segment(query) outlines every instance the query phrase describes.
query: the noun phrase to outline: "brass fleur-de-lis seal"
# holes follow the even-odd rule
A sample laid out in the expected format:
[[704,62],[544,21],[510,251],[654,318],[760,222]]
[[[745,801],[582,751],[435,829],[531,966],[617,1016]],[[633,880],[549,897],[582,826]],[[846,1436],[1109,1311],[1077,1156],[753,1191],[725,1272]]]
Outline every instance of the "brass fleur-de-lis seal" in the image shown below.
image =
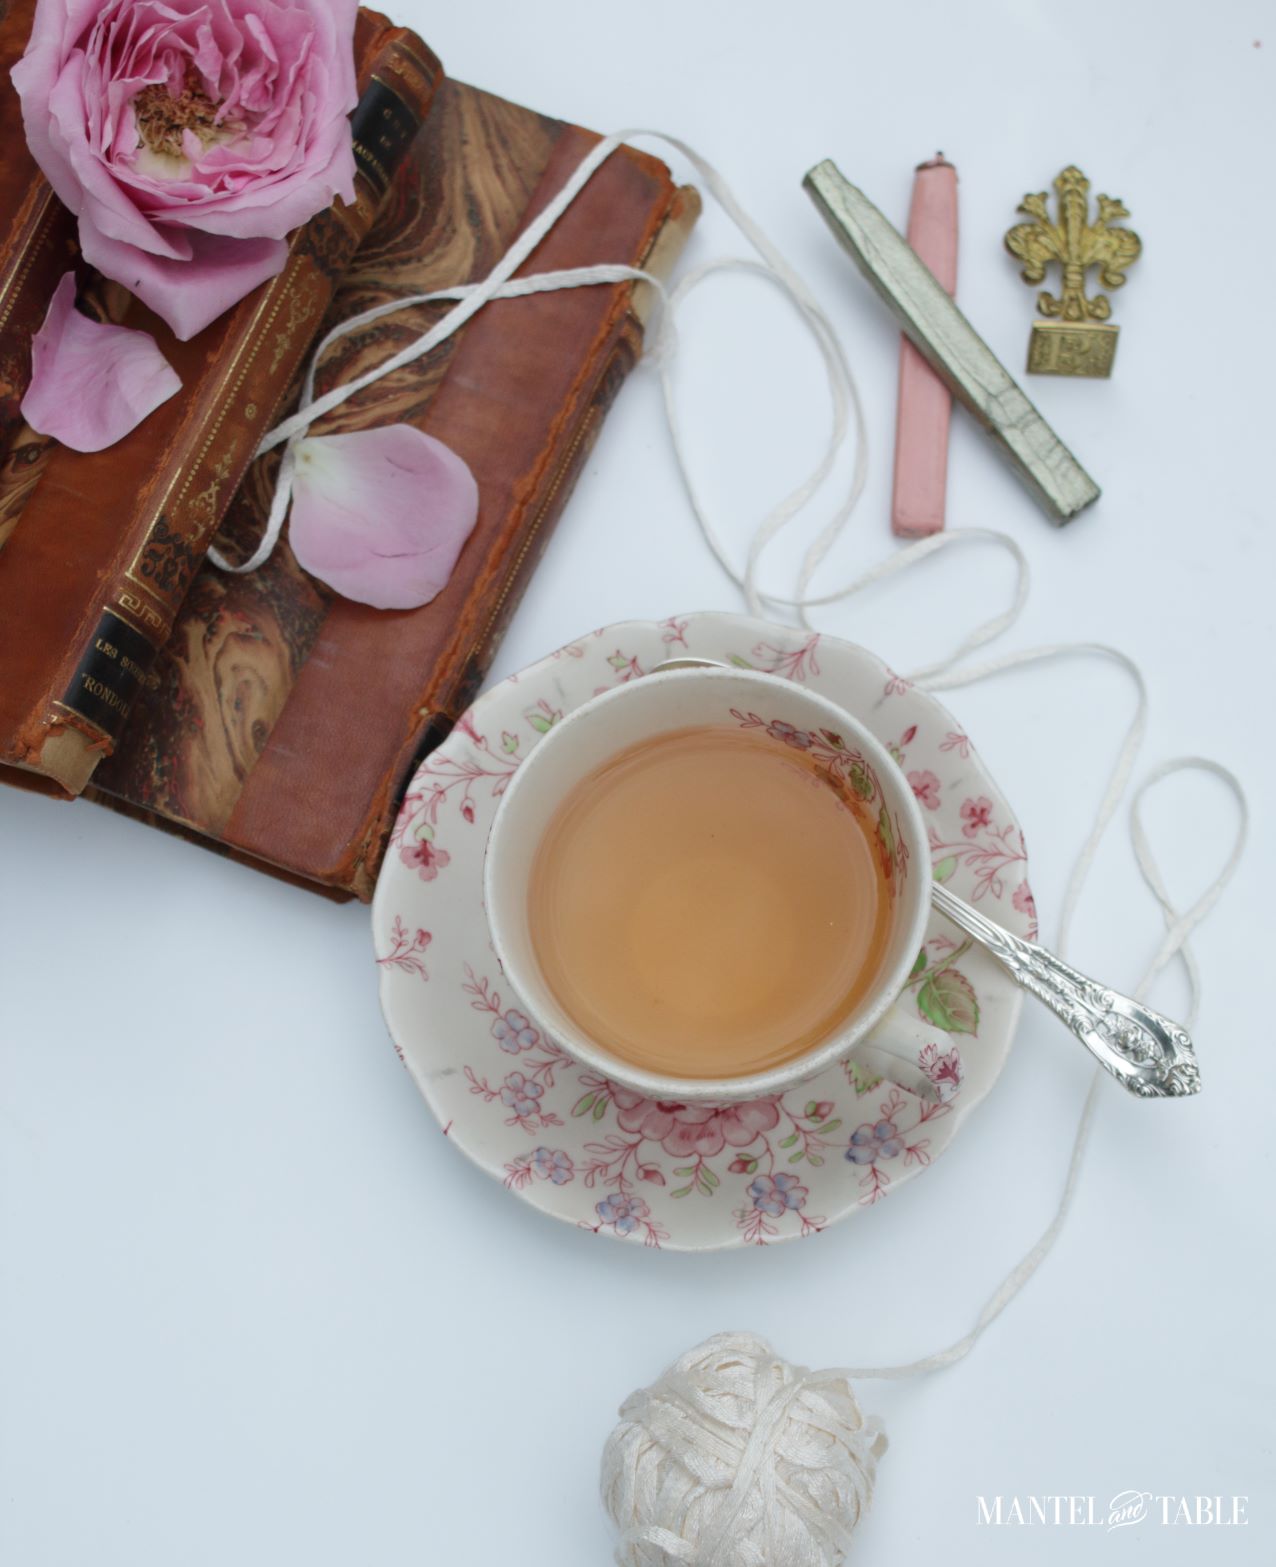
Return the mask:
[[1038,294],[1038,309],[1048,320],[1034,320],[1027,364],[1029,372],[1104,378],[1111,375],[1119,328],[1110,322],[1111,304],[1106,293],[1086,295],[1086,274],[1091,267],[1099,267],[1099,282],[1109,290],[1124,285],[1126,269],[1141,256],[1141,241],[1133,231],[1113,224],[1130,213],[1119,199],[1097,195],[1098,216],[1090,223],[1089,181],[1076,166],[1068,166],[1054,181],[1059,221],[1050,220],[1047,193],[1027,194],[1017,210],[1032,220],[1012,227],[1005,236],[1006,247],[1023,265],[1021,275],[1028,284],[1037,285],[1045,280],[1048,265],[1058,263],[1063,270],[1059,295],[1044,290]]

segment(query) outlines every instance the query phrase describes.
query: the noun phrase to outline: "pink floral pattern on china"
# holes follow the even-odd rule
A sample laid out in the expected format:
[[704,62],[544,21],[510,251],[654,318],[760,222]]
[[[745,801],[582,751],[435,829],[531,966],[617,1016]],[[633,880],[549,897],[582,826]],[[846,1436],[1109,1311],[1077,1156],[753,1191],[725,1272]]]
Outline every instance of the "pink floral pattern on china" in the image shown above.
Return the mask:
[[[384,1009],[394,1043],[448,1136],[487,1172],[540,1209],[592,1232],[653,1246],[708,1249],[797,1238],[874,1204],[933,1162],[995,1080],[1009,1051],[1021,998],[993,961],[935,915],[899,1001],[934,1031],[917,1063],[938,1090],[929,1103],[849,1062],[839,1064],[787,1093],[723,1109],[647,1099],[579,1065],[555,1046],[508,994],[490,946],[481,901],[482,858],[488,830],[503,791],[524,757],[573,707],[601,691],[640,677],[673,652],[699,654],[808,684],[858,714],[903,770],[926,816],[932,873],[1019,935],[1036,934],[1022,832],[965,734],[938,702],[852,644],[735,615],[699,614],[605,628],[566,646],[485,693],[417,772],[405,796],[374,903],[374,930]],[[806,733],[744,712],[735,717],[795,749],[815,751],[869,810],[881,799],[880,783],[836,735]],[[879,843],[901,875],[898,824],[887,821]]]
[[786,720],[765,718],[731,708],[731,715],[744,730],[762,730],[767,736],[814,762],[873,838],[887,885],[889,898],[894,901],[901,883],[907,881],[909,853],[898,815],[889,810],[877,771],[859,749],[849,746],[841,735],[828,729],[806,731]]

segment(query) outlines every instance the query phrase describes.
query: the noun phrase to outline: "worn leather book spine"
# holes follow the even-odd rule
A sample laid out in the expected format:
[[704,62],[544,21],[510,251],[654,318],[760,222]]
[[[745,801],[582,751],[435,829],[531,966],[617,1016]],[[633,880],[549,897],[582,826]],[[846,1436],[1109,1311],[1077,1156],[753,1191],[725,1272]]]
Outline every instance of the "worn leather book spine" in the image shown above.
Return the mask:
[[[500,556],[492,558],[490,578],[472,598],[446,658],[440,663],[430,688],[429,728],[418,737],[411,761],[414,767],[449,731],[477,696],[506,631],[602,429],[603,423],[626,377],[642,356],[644,331],[654,303],[654,294],[645,284],[632,289],[589,392],[577,408],[574,421],[560,429],[551,460],[544,465],[538,490],[526,508],[522,525]],[[694,189],[683,187],[673,191],[659,229],[646,252],[635,261],[652,275],[667,281],[700,213],[700,198]],[[352,866],[351,890],[367,902],[373,894],[389,814],[369,825],[372,835],[358,864]]]
[[115,447],[93,455],[56,449],[5,550],[0,595],[0,761],[41,774],[71,795],[81,792],[101,758],[110,753],[241,478],[307,353],[346,266],[390,189],[395,171],[416,138],[442,74],[438,61],[415,35],[363,10],[356,35],[360,100],[353,117],[357,201],[349,207],[337,202],[294,233],[284,270],[195,337],[183,343],[137,301],[131,301],[124,324],[150,331],[182,379],[182,389]]
[[77,255],[74,219],[59,202],[26,149],[20,103],[8,74],[23,53],[31,29],[36,0],[0,0],[0,454],[4,454],[21,422],[20,406],[30,381],[31,337],[42,321],[53,287]]

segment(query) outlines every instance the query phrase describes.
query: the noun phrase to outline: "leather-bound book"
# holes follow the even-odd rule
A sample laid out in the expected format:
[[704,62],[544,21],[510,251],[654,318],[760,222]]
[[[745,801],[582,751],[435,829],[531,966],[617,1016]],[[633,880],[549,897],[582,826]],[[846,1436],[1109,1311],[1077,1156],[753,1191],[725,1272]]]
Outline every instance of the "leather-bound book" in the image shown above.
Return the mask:
[[[335,893],[369,899],[401,794],[416,762],[471,701],[620,384],[638,356],[650,286],[625,284],[574,289],[489,304],[435,352],[372,386],[314,426],[315,435],[407,420],[445,441],[470,463],[480,490],[480,515],[446,589],[429,606],[389,613],[338,598],[303,573],[285,546],[251,575],[229,576],[204,566],[157,667],[159,683],[138,705],[117,753],[98,773],[93,792],[264,866]],[[481,278],[560,187],[596,137],[455,82],[446,82],[411,160],[337,296],[329,324],[381,302]],[[624,148],[608,159],[527,262],[525,272],[614,261],[667,272],[699,210],[696,192],[674,187],[663,164]],[[421,335],[446,306],[408,308],[340,341],[321,367],[319,390],[347,380]],[[262,530],[275,469],[270,457],[256,463],[227,520],[222,540],[242,556]]]
[[36,0],[0,0],[0,460],[4,457],[21,422],[20,405],[30,381],[31,337],[42,321],[54,286],[76,257],[75,220],[54,195],[26,148],[19,98],[10,80],[11,67],[22,57],[32,26]]
[[134,697],[148,682],[154,660],[261,437],[274,421],[351,258],[368,231],[430,107],[442,71],[437,60],[413,33],[368,10],[359,12],[355,43],[360,98],[352,120],[357,171],[355,204],[335,203],[293,233],[285,269],[185,343],[140,303],[131,299],[123,324],[149,331],[181,378],[182,388],[121,441],[102,453],[84,454],[55,446],[0,559],[0,762],[35,773],[69,794],[79,793],[118,739]]

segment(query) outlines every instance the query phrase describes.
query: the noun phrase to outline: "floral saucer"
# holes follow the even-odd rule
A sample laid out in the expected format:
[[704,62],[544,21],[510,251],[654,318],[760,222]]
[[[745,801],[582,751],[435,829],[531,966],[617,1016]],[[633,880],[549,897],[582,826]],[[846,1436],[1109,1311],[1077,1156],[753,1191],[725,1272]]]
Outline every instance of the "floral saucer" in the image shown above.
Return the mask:
[[1019,1013],[1021,992],[994,961],[936,914],[899,1002],[934,1029],[918,1060],[939,1093],[929,1102],[843,1062],[785,1094],[721,1109],[648,1100],[578,1065],[556,1048],[510,1000],[489,940],[482,900],[484,848],[499,798],[523,758],[565,713],[605,688],[637,678],[669,656],[703,656],[805,683],[850,710],[886,745],[908,778],[926,816],[934,876],[1018,935],[1037,933],[1022,832],[963,731],[940,704],[854,644],[733,614],[699,613],[666,621],[622,623],[594,632],[511,677],[482,696],[416,772],[397,821],[372,908],[383,1012],[397,1050],[445,1132],[474,1162],[536,1208],[596,1233],[675,1249],[707,1250],[793,1239],[873,1204],[933,1162],[992,1086],[1007,1059]]

